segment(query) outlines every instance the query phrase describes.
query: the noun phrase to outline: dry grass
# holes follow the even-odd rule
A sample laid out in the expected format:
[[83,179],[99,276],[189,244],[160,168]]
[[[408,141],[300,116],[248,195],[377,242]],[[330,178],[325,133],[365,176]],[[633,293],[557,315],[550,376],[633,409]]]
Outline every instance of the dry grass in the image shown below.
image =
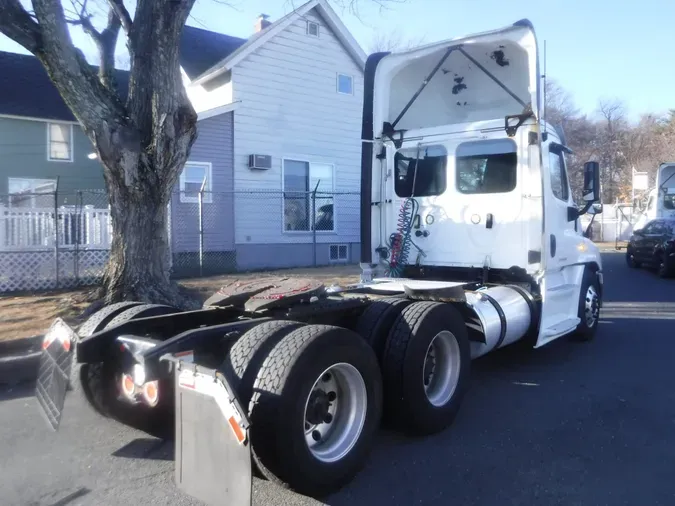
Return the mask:
[[[86,300],[87,290],[78,290],[65,292],[43,293],[36,295],[14,296],[0,296],[0,341],[5,341],[24,338],[42,334],[46,331],[56,317],[60,317],[72,325],[80,323],[80,317],[89,304]],[[184,280],[180,282],[204,300],[228,282],[239,279],[255,279],[268,276],[308,277],[320,280],[327,286],[334,284],[348,284],[358,281],[360,271],[357,265],[316,268],[292,269]]]

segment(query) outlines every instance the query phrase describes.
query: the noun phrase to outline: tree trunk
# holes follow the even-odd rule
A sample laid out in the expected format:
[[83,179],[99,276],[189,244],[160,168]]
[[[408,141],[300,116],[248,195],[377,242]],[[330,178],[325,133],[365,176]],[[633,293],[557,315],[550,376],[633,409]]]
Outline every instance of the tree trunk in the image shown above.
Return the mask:
[[169,271],[170,265],[167,226],[167,201],[161,196],[159,188],[146,188],[142,191],[129,192],[114,181],[108,188],[110,195],[113,236],[109,260],[105,273],[103,287],[106,304],[124,300],[135,300],[147,302],[158,302],[181,305],[176,287],[170,282]]

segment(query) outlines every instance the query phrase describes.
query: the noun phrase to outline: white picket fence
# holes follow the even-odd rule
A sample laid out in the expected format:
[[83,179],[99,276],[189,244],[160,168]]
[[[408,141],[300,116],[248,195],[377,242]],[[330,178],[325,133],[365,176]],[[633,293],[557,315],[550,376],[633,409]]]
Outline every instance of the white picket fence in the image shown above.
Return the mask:
[[55,217],[55,210],[46,208],[16,208],[0,207],[0,251],[38,251],[57,247],[61,249],[109,249],[112,235],[110,216],[108,209],[96,209],[91,206],[65,207],[58,208]]

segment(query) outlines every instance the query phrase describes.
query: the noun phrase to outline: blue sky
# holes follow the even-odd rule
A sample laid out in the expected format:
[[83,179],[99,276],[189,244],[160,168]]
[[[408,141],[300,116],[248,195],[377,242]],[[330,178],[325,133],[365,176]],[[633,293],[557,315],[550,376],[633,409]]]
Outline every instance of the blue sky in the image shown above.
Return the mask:
[[[658,113],[675,107],[675,66],[671,56],[675,41],[672,24],[675,19],[675,2],[667,0],[616,1],[602,0],[550,0],[542,2],[527,0],[395,0],[382,11],[373,0],[358,0],[360,16],[356,17],[333,2],[334,7],[352,33],[367,53],[375,34],[401,33],[404,38],[429,42],[504,26],[522,18],[528,18],[534,23],[543,57],[543,40],[547,41],[547,74],[571,92],[578,107],[592,115],[600,98],[618,98],[623,100],[632,117],[648,112]],[[301,5],[304,0],[232,0],[230,7],[210,0],[198,0],[188,24],[246,38],[252,33],[254,18],[261,13],[267,13],[273,22],[296,6]],[[0,35],[0,49],[22,51],[17,45]],[[77,43],[84,39],[74,36]]]

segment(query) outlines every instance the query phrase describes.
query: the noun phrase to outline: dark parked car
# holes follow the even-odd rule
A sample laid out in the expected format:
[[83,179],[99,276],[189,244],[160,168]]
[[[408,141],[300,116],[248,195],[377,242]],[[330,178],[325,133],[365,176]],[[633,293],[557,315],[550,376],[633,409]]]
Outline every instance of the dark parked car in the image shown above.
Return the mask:
[[675,274],[675,218],[661,218],[649,221],[642,229],[634,230],[627,247],[626,258],[628,265],[633,268],[637,268],[643,265],[655,269],[660,277],[669,277]]

